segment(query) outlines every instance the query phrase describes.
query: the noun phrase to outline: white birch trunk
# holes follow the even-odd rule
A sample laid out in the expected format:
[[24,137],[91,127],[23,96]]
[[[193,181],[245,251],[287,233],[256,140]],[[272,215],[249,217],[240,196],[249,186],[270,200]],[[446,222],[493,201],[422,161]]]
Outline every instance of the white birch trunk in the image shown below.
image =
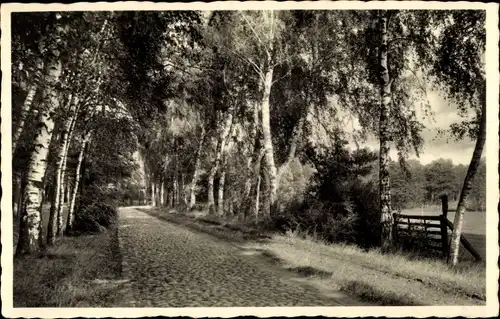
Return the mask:
[[222,216],[224,213],[224,196],[225,176],[225,171],[226,170],[222,169],[221,174],[219,181],[218,196],[218,212],[217,210],[218,215]]
[[[53,118],[50,116],[53,111],[57,110],[59,103],[58,96],[54,88],[49,88],[43,93],[48,97],[49,103],[48,109],[43,112],[41,118],[41,122],[44,126],[34,140],[36,148],[31,155],[31,158],[27,176],[27,184],[23,193],[23,203],[21,211],[21,218],[19,240],[16,252],[18,254],[22,254],[38,252],[42,243],[41,232],[41,210],[43,187],[44,189],[43,181],[47,165],[47,160],[49,145],[52,136],[52,132],[55,124]],[[55,60],[48,65],[46,79],[49,85],[53,85],[58,82],[61,74],[62,66],[60,60]]]
[[381,245],[384,250],[388,249],[392,244],[392,229],[393,221],[391,207],[390,177],[389,172],[389,159],[390,144],[389,127],[388,129],[390,115],[391,93],[391,83],[388,68],[388,51],[387,18],[384,16],[380,18],[382,44],[381,42],[380,63],[381,70],[380,79],[380,88],[381,106],[379,126],[380,144],[380,152],[379,157],[380,161],[379,172],[380,210],[381,238]]
[[152,206],[156,206],[156,192],[154,179],[152,179],[150,185],[151,183],[151,204]]
[[[217,168],[216,165],[216,160],[214,160],[210,171],[208,177],[207,194],[208,192],[207,197],[208,210],[210,213],[215,204],[214,193],[214,180]],[[219,153],[219,148],[221,147],[219,139],[216,138],[215,146],[216,158]]]
[[71,192],[71,180],[69,175],[67,173],[66,188],[65,205],[69,208]]
[[63,209],[64,201],[64,183],[67,172],[66,173],[67,162],[67,158],[72,138],[73,133],[76,123],[78,112],[78,104],[79,100],[76,96],[72,101],[69,112],[71,117],[70,118],[69,123],[66,123],[67,134],[66,138],[63,142],[63,149],[62,162],[60,184],[59,200],[59,204],[57,207],[57,236],[63,235],[64,219]]
[[26,119],[31,109],[32,103],[37,90],[37,85],[35,84],[30,87],[30,88],[23,104],[20,121],[12,137],[12,153],[14,154],[15,151],[17,146],[17,143],[24,130],[24,127]]
[[219,147],[216,148],[216,154],[214,163],[210,171],[208,181],[208,205],[209,210],[213,209],[215,205],[213,190],[213,185],[215,176],[219,168],[220,163],[222,155],[225,150],[227,137],[231,129],[233,118],[233,114],[234,106],[231,105],[228,109],[228,113],[225,121],[222,128],[219,143]]
[[161,181],[160,192],[160,206],[164,206],[165,203],[164,198],[164,182],[163,177]]
[[265,161],[269,177],[269,204],[271,205],[273,212],[277,199],[277,190],[278,188],[277,171],[274,159],[274,155],[272,141],[270,123],[270,96],[273,74],[273,68],[267,68],[265,75],[265,79],[263,88],[264,90],[261,109],[262,115],[262,123],[263,145],[265,153]]
[[185,178],[184,173],[181,173],[181,185],[180,189],[181,195],[182,205],[186,205],[187,203],[187,193],[185,183]]
[[202,128],[202,132],[201,134],[200,141],[197,152],[196,157],[195,167],[190,187],[190,191],[189,210],[191,210],[196,204],[196,188],[199,177],[201,166],[201,158],[205,136],[205,130],[206,129]]
[[256,192],[254,211],[255,219],[255,223],[257,224],[259,220],[259,216],[260,200],[260,192],[261,178],[260,173],[257,177]]
[[254,175],[253,165],[253,161],[257,160],[259,150],[258,149],[258,143],[259,141],[258,136],[259,114],[260,110],[257,102],[254,106],[254,113],[252,127],[249,134],[251,139],[253,143],[250,155],[247,159],[247,173],[244,190],[244,200],[248,199],[251,193],[252,179]]
[[61,201],[63,193],[63,184],[64,178],[63,174],[65,163],[65,154],[68,144],[68,136],[73,123],[73,113],[76,106],[77,100],[75,96],[71,97],[69,110],[70,118],[66,119],[63,126],[60,143],[60,146],[57,150],[57,158],[55,184],[54,196],[51,200],[51,204],[49,218],[49,223],[47,235],[47,243],[51,245],[55,242],[56,236],[62,235],[63,220],[62,211],[62,205]]
[[74,224],[75,216],[75,212],[76,200],[78,193],[79,185],[81,178],[82,173],[81,170],[82,165],[85,153],[85,150],[90,141],[92,134],[91,130],[84,135],[80,149],[77,165],[75,172],[74,184],[73,186],[72,193],[68,210],[68,215],[66,223],[66,227],[65,231],[68,232],[72,230]]
[[480,165],[481,158],[486,140],[486,102],[484,101],[482,108],[482,112],[480,122],[478,139],[477,140],[470,164],[467,172],[459,199],[454,219],[454,227],[451,238],[450,247],[450,258],[452,266],[456,266],[458,262],[460,243],[460,239],[462,231],[465,211],[466,209],[468,197],[472,188],[474,178]]

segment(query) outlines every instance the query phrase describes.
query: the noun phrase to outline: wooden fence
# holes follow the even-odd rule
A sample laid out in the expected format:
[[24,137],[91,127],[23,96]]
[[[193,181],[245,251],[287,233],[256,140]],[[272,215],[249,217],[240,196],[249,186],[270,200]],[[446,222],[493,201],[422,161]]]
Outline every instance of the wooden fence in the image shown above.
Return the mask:
[[[447,215],[449,211],[456,211],[448,209],[448,200],[447,196],[442,196],[442,214],[437,216],[435,215],[407,215],[394,213],[393,216],[394,220],[393,229],[394,240],[398,242],[404,237],[416,239],[415,235],[425,238],[427,248],[434,250],[441,251],[443,258],[449,259],[450,237],[448,231],[449,230],[453,231],[453,223],[447,219]],[[482,259],[480,255],[462,234],[460,239],[461,243],[471,254],[477,261],[481,261]]]

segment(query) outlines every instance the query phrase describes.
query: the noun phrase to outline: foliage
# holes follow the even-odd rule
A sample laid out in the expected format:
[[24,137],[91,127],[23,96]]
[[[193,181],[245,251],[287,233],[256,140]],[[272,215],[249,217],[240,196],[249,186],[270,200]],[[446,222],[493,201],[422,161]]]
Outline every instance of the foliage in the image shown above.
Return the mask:
[[79,199],[79,208],[75,215],[75,220],[74,231],[81,232],[100,232],[111,227],[116,223],[118,215],[117,208],[114,203],[113,196],[113,190],[96,186],[90,186],[86,190]]
[[[485,21],[486,17],[485,11],[477,10],[455,10],[450,12],[439,40],[439,45],[436,58],[433,62],[431,72],[434,76],[434,82],[446,93],[450,100],[457,105],[459,113],[463,118],[461,122],[453,123],[449,130],[459,139],[468,136],[473,139],[477,138],[478,128],[482,105],[486,103],[485,98],[486,92],[484,64],[485,60],[485,48],[486,36]],[[469,119],[472,111],[473,118]]]
[[284,230],[288,229],[304,231],[331,242],[344,242],[357,243],[361,245],[367,245],[374,240],[373,234],[378,233],[374,227],[378,209],[376,192],[371,182],[362,181],[362,178],[369,174],[372,168],[371,164],[375,161],[376,155],[366,149],[362,149],[350,152],[345,146],[345,142],[337,141],[336,147],[325,155],[317,154],[314,148],[308,148],[309,157],[315,168],[312,180],[305,193],[305,197],[303,203],[298,196],[295,202],[289,205],[281,215],[277,216],[274,220],[276,227]]
[[[426,202],[426,193],[427,181],[424,174],[424,170],[428,167],[421,165],[417,160],[409,160],[407,164],[406,169],[402,169],[399,163],[391,162],[389,168],[391,176],[391,194],[392,204],[395,210],[399,210],[411,207],[418,207],[422,205]],[[454,187],[454,182],[448,186],[450,187]]]
[[[380,138],[380,65],[381,37],[379,25],[381,14],[388,15],[388,66],[392,83],[388,141],[397,151],[397,162],[390,162],[392,206],[400,209],[436,203],[440,195],[448,194],[451,200],[458,197],[467,168],[442,159],[425,165],[407,159],[412,151],[418,156],[424,144],[422,117],[433,117],[427,98],[427,78],[437,85],[458,108],[463,121],[452,126],[451,130],[459,139],[467,135],[475,139],[485,95],[484,62],[484,11],[389,10],[349,11],[298,10],[294,11],[216,11],[208,14],[195,11],[79,12],[15,13],[12,19],[12,62],[13,122],[20,126],[24,101],[30,88],[36,88],[35,98],[14,156],[13,166],[16,173],[25,171],[34,148],[32,141],[43,123],[38,123],[38,113],[47,107],[43,91],[54,88],[61,106],[51,115],[57,124],[50,145],[46,181],[51,181],[56,173],[55,160],[65,122],[75,115],[76,121],[67,161],[69,176],[75,177],[84,135],[92,132],[92,138],[84,153],[77,219],[80,228],[90,230],[108,226],[116,216],[112,205],[153,196],[171,198],[175,195],[179,205],[190,192],[195,173],[199,176],[193,187],[199,200],[206,200],[208,176],[219,150],[222,159],[215,176],[214,189],[217,194],[224,173],[224,210],[230,218],[243,216],[244,207],[255,207],[258,194],[261,208],[269,199],[271,157],[275,158],[279,174],[278,197],[283,210],[271,220],[277,229],[296,228],[334,242],[354,242],[366,247],[377,242],[378,185],[377,154],[363,148],[347,149],[349,137],[360,143],[370,135]],[[264,76],[273,73],[269,99],[272,156],[263,161],[258,157],[263,147],[262,105]],[[44,78],[46,62],[58,55],[64,68],[61,82],[52,87]],[[485,166],[483,162],[474,185],[470,207],[481,207],[485,200]],[[233,117],[226,149],[220,147],[220,136],[229,114]],[[345,127],[345,118],[355,119],[360,127],[349,133]],[[75,111],[69,108],[73,96],[79,99]],[[47,197],[51,197],[53,184],[46,182]]]

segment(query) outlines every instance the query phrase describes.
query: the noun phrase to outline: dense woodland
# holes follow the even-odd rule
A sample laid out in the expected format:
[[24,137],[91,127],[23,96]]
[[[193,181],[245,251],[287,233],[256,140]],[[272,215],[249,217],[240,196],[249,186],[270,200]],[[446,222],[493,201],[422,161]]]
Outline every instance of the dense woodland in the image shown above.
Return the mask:
[[[305,230],[322,233],[329,241],[344,241],[388,247],[392,244],[392,212],[398,209],[437,203],[443,193],[458,201],[452,244],[452,263],[457,264],[460,231],[465,209],[484,209],[485,165],[480,161],[486,135],[484,56],[485,44],[484,11],[396,11],[218,11],[69,12],[13,13],[12,18],[12,130],[14,209],[21,223],[17,254],[33,253],[55,242],[58,237],[76,230],[108,225],[100,220],[116,211],[114,205],[148,198],[150,205],[175,207],[180,211],[199,209],[218,217],[282,228],[300,226]],[[408,158],[410,154],[419,154],[425,142],[421,135],[424,128],[416,110],[432,118],[432,106],[427,102],[426,87],[430,84],[441,91],[464,119],[451,126],[446,134],[457,139],[474,139],[477,144],[469,166],[456,166],[443,159],[424,166]],[[348,140],[361,144],[369,136],[378,137],[380,151],[348,146]],[[47,237],[42,238],[42,202],[50,205]],[[345,131],[349,118],[358,120],[360,129]],[[399,157],[390,160],[389,150],[396,149]],[[68,209],[67,222],[63,218],[63,205]]]

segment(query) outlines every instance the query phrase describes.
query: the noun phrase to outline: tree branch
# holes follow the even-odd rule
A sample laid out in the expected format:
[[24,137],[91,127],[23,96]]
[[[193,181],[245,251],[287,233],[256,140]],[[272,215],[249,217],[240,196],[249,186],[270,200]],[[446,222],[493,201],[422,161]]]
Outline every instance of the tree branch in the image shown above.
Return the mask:
[[272,85],[273,85],[277,82],[283,79],[291,74],[291,69],[289,69],[284,75],[277,79],[273,81],[272,80]]
[[249,21],[244,14],[240,10],[240,14],[243,18],[251,30],[254,34],[257,39],[261,44],[263,47],[267,47],[266,46],[262,40],[260,38],[255,30],[251,25]]
[[387,46],[388,48],[395,42],[400,40],[413,42],[414,40],[414,39],[407,37],[395,37],[397,38],[393,38],[389,40],[388,41]]
[[265,77],[261,69],[254,61],[249,58],[246,57],[242,54],[238,52],[229,49],[229,51],[236,55],[238,57],[245,62],[251,65],[259,76],[262,81],[266,80],[265,79]]

